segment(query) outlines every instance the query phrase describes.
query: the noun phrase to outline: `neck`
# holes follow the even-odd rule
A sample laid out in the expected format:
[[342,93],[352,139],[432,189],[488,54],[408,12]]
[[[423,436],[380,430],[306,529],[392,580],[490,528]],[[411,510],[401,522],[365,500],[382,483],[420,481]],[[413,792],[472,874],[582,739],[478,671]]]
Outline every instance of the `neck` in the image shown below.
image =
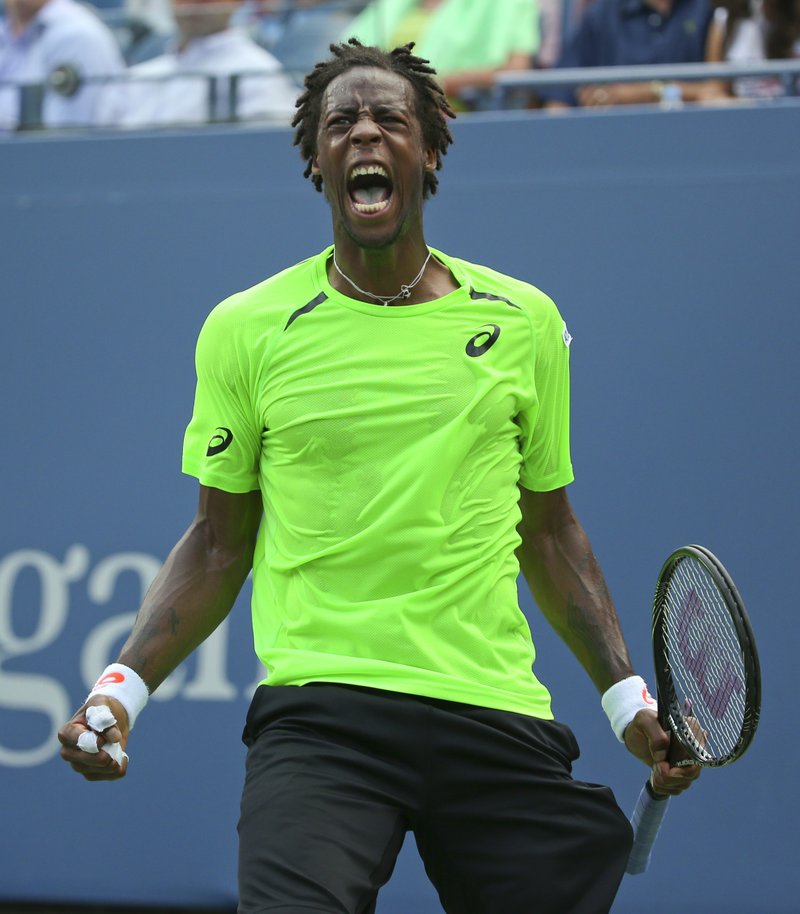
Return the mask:
[[[392,298],[402,291],[402,287],[413,284],[408,297],[398,297],[389,306],[413,305],[441,298],[458,288],[458,283],[445,265],[432,256],[425,262],[431,252],[421,237],[416,244],[407,246],[396,244],[384,249],[367,249],[358,247],[349,238],[344,240],[338,239],[334,249],[338,271],[334,266],[332,257],[328,265],[328,278],[333,288],[345,295],[380,307],[381,303],[371,296]],[[424,264],[425,268],[417,283],[413,283]],[[356,289],[354,284],[372,295],[366,295]]]
[[419,270],[411,281],[401,284],[398,292],[388,295],[375,294],[358,286],[341,268],[337,262],[335,248],[334,248],[332,260],[335,271],[359,296],[368,301],[374,301],[384,306],[391,305],[395,303],[408,303],[414,291],[421,281],[432,257],[432,252],[429,250]]
[[[402,239],[385,248],[373,249],[360,247],[348,237],[335,239],[335,254],[337,269],[330,263],[329,278],[334,288],[346,295],[365,301],[375,303],[375,299],[357,290],[354,285],[375,296],[392,297],[401,292],[401,287],[410,285],[419,273],[429,253],[422,235],[414,239]],[[426,275],[433,261],[431,260],[419,282],[412,288],[410,297],[398,299],[397,304],[407,304],[426,299],[419,298],[426,288]]]
[[36,17],[47,1],[48,0],[41,0],[41,2],[34,2],[22,4],[19,8],[15,3],[7,9],[7,20],[11,31],[15,36],[19,36],[30,24]]

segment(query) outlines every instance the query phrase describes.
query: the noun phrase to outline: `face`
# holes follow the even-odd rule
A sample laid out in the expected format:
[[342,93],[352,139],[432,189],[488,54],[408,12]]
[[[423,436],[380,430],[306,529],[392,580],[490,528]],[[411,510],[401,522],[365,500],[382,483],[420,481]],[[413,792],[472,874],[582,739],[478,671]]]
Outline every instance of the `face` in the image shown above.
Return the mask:
[[425,171],[434,169],[436,162],[434,150],[424,150],[421,130],[416,113],[413,86],[400,75],[377,68],[353,68],[330,82],[323,97],[317,142],[317,153],[312,162],[312,174],[321,175],[326,196],[332,208],[335,232],[340,228],[360,247],[381,248],[389,246],[403,233],[422,224],[422,207]]
[[233,11],[238,5],[230,0],[173,0],[173,13],[179,31],[184,38],[197,38],[217,33],[226,29]]

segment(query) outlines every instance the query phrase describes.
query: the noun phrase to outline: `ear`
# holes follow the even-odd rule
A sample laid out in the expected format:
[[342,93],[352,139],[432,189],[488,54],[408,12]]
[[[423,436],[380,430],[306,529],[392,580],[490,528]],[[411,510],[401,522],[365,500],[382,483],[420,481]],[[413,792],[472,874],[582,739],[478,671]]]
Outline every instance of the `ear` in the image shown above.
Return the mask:
[[424,167],[426,172],[432,172],[436,170],[437,158],[435,150],[431,148],[426,150],[424,156]]
[[317,156],[315,155],[311,161],[311,175],[314,176],[319,175],[320,173]]

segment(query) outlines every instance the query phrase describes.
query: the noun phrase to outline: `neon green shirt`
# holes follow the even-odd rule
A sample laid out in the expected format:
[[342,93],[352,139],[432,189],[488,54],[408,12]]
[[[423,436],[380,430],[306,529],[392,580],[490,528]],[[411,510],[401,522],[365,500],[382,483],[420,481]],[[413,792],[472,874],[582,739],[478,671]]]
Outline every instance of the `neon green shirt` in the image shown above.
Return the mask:
[[273,685],[328,681],[406,692],[550,718],[550,695],[533,674],[534,646],[517,597],[518,482],[531,490],[550,491],[572,481],[568,436],[569,334],[552,300],[529,284],[433,251],[461,285],[442,299],[416,305],[385,307],[348,298],[331,287],[326,276],[330,249],[222,302],[208,317],[197,343],[197,386],[194,413],[185,435],[183,470],[208,486],[235,493],[261,489],[264,511],[254,562],[252,611],[255,647]]
[[391,49],[398,40],[406,41],[412,38],[416,43],[413,53],[429,60],[440,76],[478,69],[502,68],[513,53],[524,53],[533,57],[540,45],[539,12],[537,4],[531,0],[445,0],[424,18],[416,23],[417,34],[413,34],[415,23],[412,17],[418,12],[419,0],[373,0],[344,30],[341,39],[345,41],[353,35],[366,44]]
[[412,8],[398,23],[388,42],[382,43],[391,48],[404,45],[412,41],[417,42],[424,31],[431,17],[431,11],[419,8]]

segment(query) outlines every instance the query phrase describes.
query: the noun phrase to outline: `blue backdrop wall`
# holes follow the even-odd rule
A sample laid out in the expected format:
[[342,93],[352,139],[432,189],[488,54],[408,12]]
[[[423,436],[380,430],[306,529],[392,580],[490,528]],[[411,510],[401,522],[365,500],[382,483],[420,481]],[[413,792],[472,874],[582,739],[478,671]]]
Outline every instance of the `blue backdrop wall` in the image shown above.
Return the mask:
[[[0,898],[216,905],[235,899],[235,828],[243,758],[239,735],[258,669],[250,648],[246,593],[227,622],[157,693],[133,733],[130,775],[118,784],[85,784],[59,761],[55,732],[123,641],[144,588],[193,514],[197,484],[178,473],[182,432],[192,407],[194,338],[216,301],[321,248],[330,239],[326,204],[305,181],[288,131],[218,131],[199,134],[80,138],[21,138],[0,144],[3,447],[0,546]],[[457,124],[439,195],[427,205],[428,239],[433,245],[532,281],[557,299],[573,334],[575,503],[607,573],[638,666],[649,673],[649,615],[654,577],[666,552],[686,542],[701,541],[720,554],[738,579],[759,640],[765,676],[763,722],[754,747],[737,767],[706,773],[692,794],[673,804],[650,872],[625,881],[614,912],[671,911],[675,875],[692,908],[710,914],[797,912],[796,826],[798,806],[792,773],[799,746],[790,710],[799,640],[792,586],[797,550],[798,358],[797,255],[800,194],[800,109],[789,105],[750,110],[627,112],[551,119],[496,115]],[[646,771],[617,746],[591,685],[523,593],[539,651],[538,672],[555,693],[555,713],[574,727],[584,751],[576,775],[611,784],[624,808],[631,808]],[[409,839],[379,905],[380,913],[441,911]]]

